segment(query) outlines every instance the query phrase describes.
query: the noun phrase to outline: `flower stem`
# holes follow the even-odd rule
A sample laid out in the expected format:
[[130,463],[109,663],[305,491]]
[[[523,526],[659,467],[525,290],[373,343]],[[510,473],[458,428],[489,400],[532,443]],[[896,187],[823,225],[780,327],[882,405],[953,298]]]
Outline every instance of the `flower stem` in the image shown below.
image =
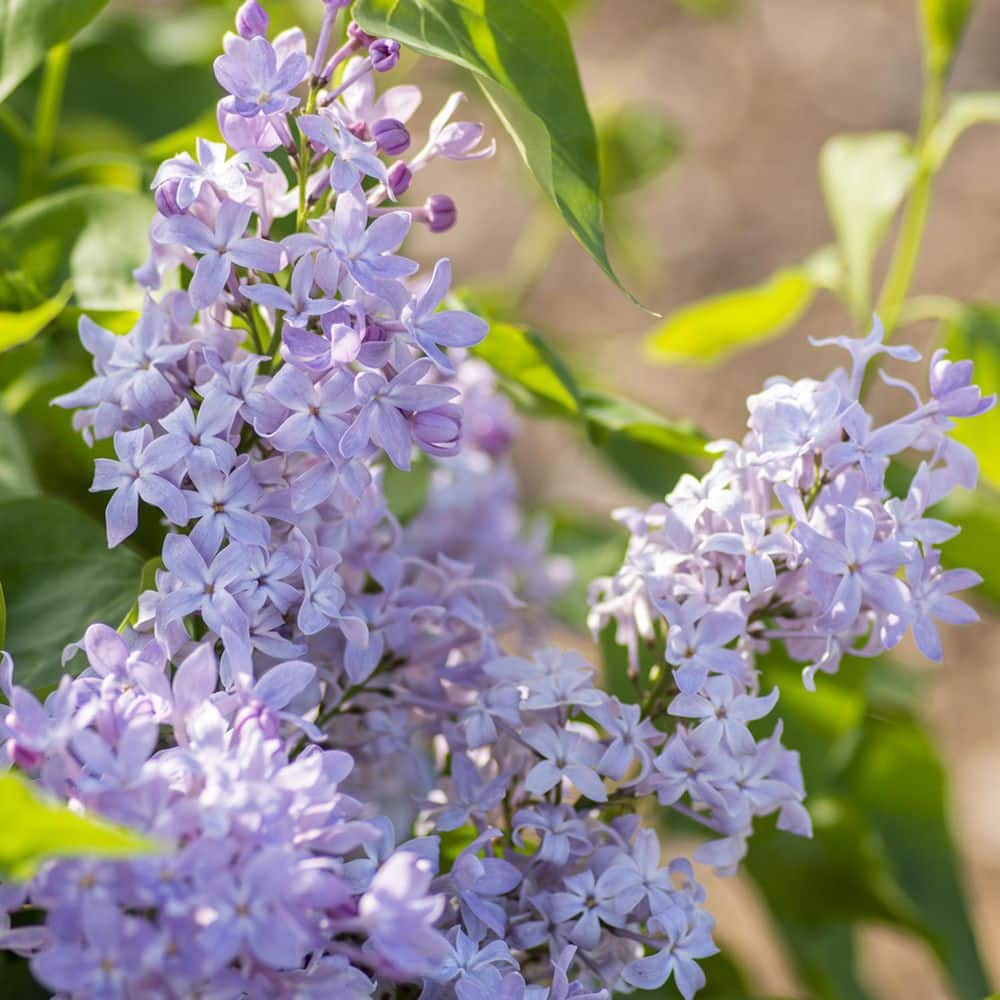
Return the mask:
[[34,120],[34,138],[29,155],[25,157],[21,186],[21,202],[27,201],[45,191],[48,186],[48,167],[54,145],[70,57],[69,43],[63,43],[52,48],[46,56]]

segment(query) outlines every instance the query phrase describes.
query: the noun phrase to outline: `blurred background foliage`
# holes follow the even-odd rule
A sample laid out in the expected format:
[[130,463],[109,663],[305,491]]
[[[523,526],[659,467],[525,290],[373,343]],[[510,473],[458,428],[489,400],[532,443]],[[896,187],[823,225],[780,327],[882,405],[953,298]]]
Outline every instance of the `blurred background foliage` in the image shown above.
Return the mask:
[[[567,236],[565,222],[532,183],[503,134],[498,160],[436,177],[459,195],[460,228],[444,237],[415,236],[413,252],[455,257],[468,301],[492,320],[492,334],[479,350],[533,424],[518,454],[529,502],[551,520],[554,548],[574,557],[579,580],[558,606],[569,636],[582,635],[586,582],[620,563],[625,538],[606,517],[612,505],[660,499],[684,471],[702,469],[704,435],[739,435],[745,397],[767,374],[815,374],[832,362],[809,351],[805,336],[864,330],[872,309],[926,350],[941,345],[974,360],[985,392],[1000,389],[1000,282],[996,135],[972,125],[1000,121],[1000,11],[981,0],[552,0],[569,22],[595,122],[607,242],[622,282],[663,319],[636,310]],[[48,400],[86,380],[90,367],[74,333],[81,310],[113,329],[128,329],[139,301],[130,272],[144,260],[150,181],[158,161],[216,133],[211,65],[236,4],[221,0],[2,0],[0,50],[0,574],[6,593],[7,640],[40,688],[52,682],[60,648],[91,619],[122,617],[134,599],[144,561],[159,549],[160,527],[145,522],[131,549],[106,553],[100,523],[104,500],[87,495],[94,456]],[[988,623],[949,644],[941,671],[915,670],[905,649],[895,662],[852,663],[809,695],[794,665],[772,657],[766,677],[780,685],[789,743],[801,749],[817,837],[803,844],[764,829],[752,844],[745,878],[709,884],[725,956],[709,960],[707,997],[973,998],[987,995],[1000,957],[1000,740],[994,720],[1000,685],[995,604],[1000,601],[1000,415],[994,413],[962,438],[979,453],[986,485],[941,513],[964,526],[949,555],[985,576],[977,601]],[[474,89],[466,72],[409,55],[431,108],[452,88]],[[273,28],[317,23],[318,0],[272,0]],[[601,646],[610,685],[622,679],[621,651],[604,635]],[[672,823],[664,835],[682,840],[691,832]]]

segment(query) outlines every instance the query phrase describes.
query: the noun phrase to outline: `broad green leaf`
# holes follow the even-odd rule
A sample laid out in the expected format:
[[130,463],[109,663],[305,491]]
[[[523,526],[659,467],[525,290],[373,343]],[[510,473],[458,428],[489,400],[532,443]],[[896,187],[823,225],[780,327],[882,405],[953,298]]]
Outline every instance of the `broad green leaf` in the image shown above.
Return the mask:
[[592,435],[600,443],[606,434],[620,434],[635,441],[651,445],[669,453],[701,457],[705,455],[706,438],[692,423],[685,421],[671,421],[645,406],[594,390],[586,389],[581,392],[582,413],[588,423]]
[[947,73],[967,22],[976,0],[920,0],[922,33],[925,53],[925,62],[930,75],[939,79]]
[[928,733],[908,711],[880,706],[865,722],[856,754],[844,779],[852,800],[862,809],[879,834],[895,876],[917,908],[920,923],[960,997],[983,997],[991,988],[976,941],[947,814],[948,792],[944,767]]
[[0,775],[0,814],[5,818],[0,832],[0,876],[17,880],[29,878],[41,863],[55,857],[75,856],[96,857],[121,857],[152,853],[158,848],[150,841],[130,831],[93,818],[79,815],[63,805],[43,799],[29,783],[12,773]]
[[942,559],[947,568],[971,568],[983,577],[983,582],[972,592],[978,597],[984,597],[1000,605],[1000,495],[984,487],[971,494],[955,495],[933,508],[931,516],[941,518],[962,528],[960,534],[942,546]]
[[832,923],[821,928],[809,927],[778,921],[778,926],[785,939],[790,956],[803,982],[809,989],[812,1000],[872,1000],[871,996],[858,979],[854,929],[849,923]]
[[131,273],[144,262],[148,253],[147,229],[154,210],[148,197],[121,190],[96,187],[77,187],[38,199],[0,219],[0,262],[14,263],[50,294],[68,277],[73,283],[76,305],[88,309],[135,309],[142,305],[142,292],[135,283]]
[[5,649],[6,633],[6,603],[2,583],[0,583],[0,650]]
[[[943,345],[949,349],[952,360],[969,359],[974,362],[975,380],[985,395],[1000,392],[1000,307],[974,304],[963,308],[946,329]],[[956,420],[953,435],[957,440],[973,449],[978,458],[982,475],[994,488],[1000,488],[1000,449],[996,446],[1000,438],[1000,408],[995,407],[990,411],[974,418]]]
[[778,337],[801,317],[812,301],[817,287],[803,268],[789,268],[778,272],[762,285],[729,292],[688,305],[671,314],[648,335],[647,345],[650,356],[660,362],[711,364],[734,352]]
[[143,565],[140,557],[124,547],[108,551],[104,527],[65,502],[45,497],[0,501],[0,576],[5,588],[8,616],[7,648],[14,659],[16,677],[21,685],[37,689],[55,683],[62,674],[61,655],[66,645],[81,638],[88,625],[95,622],[119,623],[134,600]]
[[916,165],[909,138],[900,132],[837,135],[826,142],[820,156],[820,174],[828,210],[838,241],[844,273],[844,289],[847,302],[857,321],[867,323],[870,310],[872,266],[879,247],[914,178]]
[[682,474],[697,472],[696,463],[689,457],[682,454],[667,452],[656,446],[619,433],[609,433],[600,440],[600,455],[613,470],[629,484],[651,499],[660,500],[673,489]]
[[39,487],[30,458],[16,421],[2,409],[0,409],[0,499],[6,499],[38,495]]
[[0,103],[42,62],[50,48],[73,37],[95,17],[107,4],[108,0],[0,0]]
[[554,603],[554,611],[561,620],[581,631],[585,631],[588,606],[587,593],[591,581],[597,577],[613,575],[621,565],[626,545],[626,536],[620,525],[608,519],[597,522],[583,520],[578,517],[557,512],[551,515],[550,549],[554,554],[570,559],[574,572],[570,584]]
[[598,147],[565,21],[549,0],[357,0],[353,16],[368,33],[395,38],[417,52],[454,63],[472,72],[542,189],[561,212],[572,232],[610,278],[623,288],[609,260],[602,225]]
[[599,117],[597,124],[602,192],[605,199],[613,198],[643,186],[651,181],[675,162],[682,150],[682,143],[676,125],[657,106],[625,106]]
[[51,322],[57,318],[67,304],[72,293],[71,282],[66,282],[54,297],[31,309],[15,312],[0,312],[0,352],[12,349],[31,339],[44,330]]
[[431,484],[434,467],[431,462],[423,458],[418,458],[413,464],[410,470],[401,470],[389,463],[383,466],[381,483],[383,494],[386,498],[389,508],[402,523],[406,524],[421,511],[426,503]]
[[1000,92],[968,92],[956,94],[950,101],[929,139],[927,154],[933,169],[939,169],[956,141],[965,130],[978,124],[1000,123]]

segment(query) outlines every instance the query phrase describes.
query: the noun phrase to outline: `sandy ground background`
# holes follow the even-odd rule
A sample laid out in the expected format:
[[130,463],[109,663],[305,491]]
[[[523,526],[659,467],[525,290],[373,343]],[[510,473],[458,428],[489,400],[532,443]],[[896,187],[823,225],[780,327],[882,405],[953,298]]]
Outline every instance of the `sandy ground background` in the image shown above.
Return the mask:
[[[915,129],[919,105],[920,47],[913,0],[745,0],[733,17],[714,21],[693,16],[671,0],[597,0],[575,28],[585,87],[595,109],[638,100],[667,111],[681,129],[685,154],[662,178],[632,197],[652,258],[650,277],[628,279],[650,306],[665,312],[689,300],[758,280],[832,239],[817,178],[816,159],[824,139],[837,131]],[[830,335],[846,328],[840,305],[822,297],[792,333],[710,370],[658,368],[644,359],[640,341],[651,320],[632,307],[566,236],[523,309],[526,320],[549,332],[565,354],[612,386],[671,415],[690,415],[715,436],[738,436],[745,420],[744,399],[767,374],[822,375],[831,355],[810,350],[805,335]],[[945,663],[931,671],[924,711],[950,769],[953,815],[981,946],[995,981],[1000,982],[1000,698],[1000,621],[948,634]],[[946,293],[965,300],[1000,300],[1000,130],[984,127],[965,134],[939,180],[914,290]],[[534,196],[516,154],[501,138],[501,151],[493,163],[441,169],[439,176],[458,197],[461,222],[448,247],[461,280],[503,281],[515,243],[529,219]],[[541,425],[523,438],[518,457],[528,497],[602,515],[633,496],[589,460],[585,450],[561,426]],[[711,884],[712,910],[719,915],[719,937],[739,956],[760,992],[802,996],[751,886],[739,879]],[[937,1000],[951,996],[929,957],[894,932],[874,927],[863,932],[863,978],[877,996],[889,1000]],[[1000,0],[980,0],[953,75],[955,89],[1000,89]],[[916,343],[927,344],[930,328],[913,327]]]

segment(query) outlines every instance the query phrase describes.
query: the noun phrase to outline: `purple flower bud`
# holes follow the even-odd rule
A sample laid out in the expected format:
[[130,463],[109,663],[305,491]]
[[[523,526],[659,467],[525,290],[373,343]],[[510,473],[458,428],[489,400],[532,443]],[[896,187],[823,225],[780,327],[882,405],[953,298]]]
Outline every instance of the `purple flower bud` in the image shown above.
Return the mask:
[[407,164],[402,161],[398,161],[389,168],[388,175],[388,188],[392,192],[393,196],[398,197],[406,192],[409,188],[411,184],[413,175]]
[[383,73],[391,70],[398,64],[400,53],[400,47],[398,42],[390,39],[378,39],[371,43],[369,50],[373,68],[376,72]]
[[344,9],[352,4],[354,0],[322,0],[327,6],[337,10]]
[[184,210],[180,208],[177,202],[177,194],[180,182],[179,178],[171,178],[156,188],[154,198],[156,206],[161,215],[167,218],[185,214]]
[[412,434],[415,444],[427,453],[441,458],[458,454],[461,444],[462,410],[457,404],[447,403],[414,414],[411,419]]
[[23,770],[30,771],[40,766],[45,758],[43,753],[29,748],[13,739],[7,742],[6,749],[12,763]]
[[269,27],[269,16],[257,0],[245,0],[236,15],[236,28],[239,35],[245,39],[251,39],[260,36],[265,36]]
[[347,33],[349,38],[358,46],[364,48],[368,48],[376,39],[362,30],[360,26],[356,21],[352,21],[348,26]]
[[427,199],[424,206],[425,219],[431,232],[436,233],[444,232],[450,229],[455,225],[457,218],[457,209],[454,202],[449,196],[442,194],[434,194]]
[[371,133],[380,151],[390,156],[400,156],[410,145],[410,134],[401,121],[393,118],[381,118],[374,122],[371,128]]

